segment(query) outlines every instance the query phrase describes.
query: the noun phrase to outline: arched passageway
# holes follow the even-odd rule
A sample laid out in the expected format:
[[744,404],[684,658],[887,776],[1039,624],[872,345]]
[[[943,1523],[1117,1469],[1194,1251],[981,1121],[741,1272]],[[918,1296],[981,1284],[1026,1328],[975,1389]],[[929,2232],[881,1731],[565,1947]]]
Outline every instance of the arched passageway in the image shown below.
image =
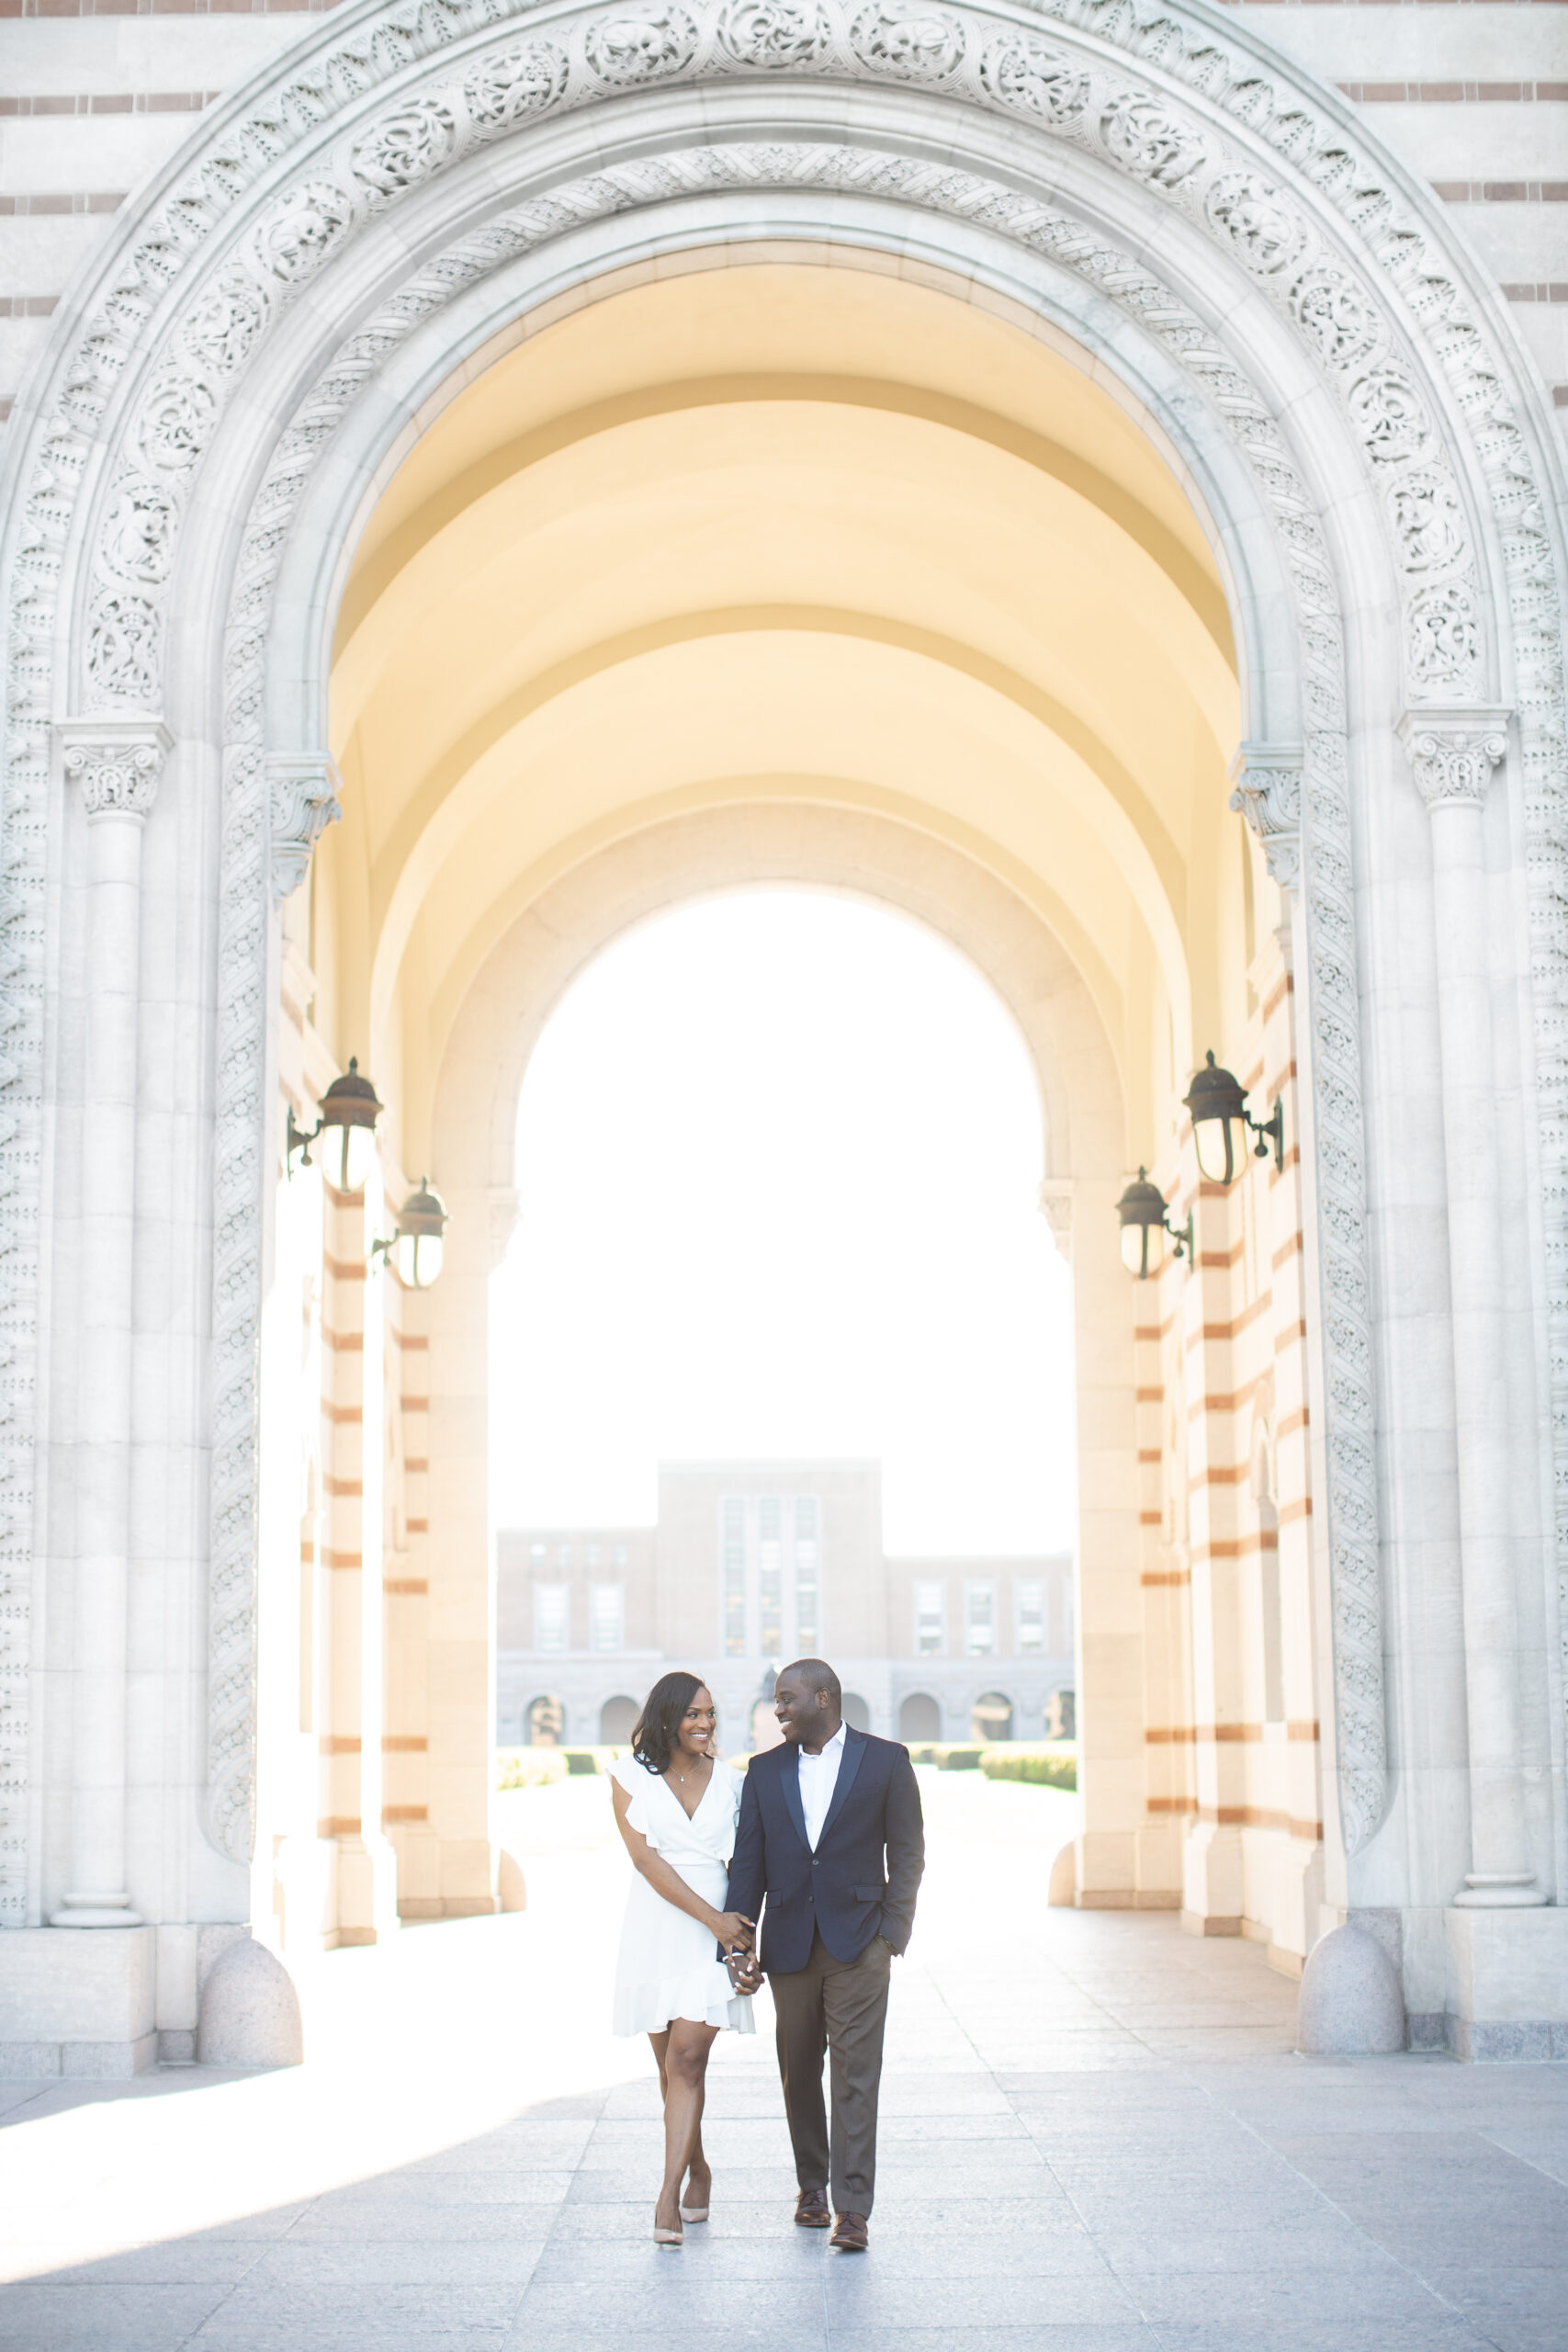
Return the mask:
[[[491,1905],[484,1288],[513,1210],[516,1090],[550,1006],[607,938],[694,892],[764,879],[863,891],[932,923],[992,979],[1031,1047],[1047,1112],[1043,1205],[1073,1259],[1078,1369],[1080,1905],[1177,1906],[1202,1932],[1259,1934],[1287,1969],[1335,1922],[1374,1912],[1417,2033],[1471,2052],[1544,2015],[1564,1866],[1560,1557],[1549,1504],[1563,1283],[1561,456],[1487,290],[1435,209],[1308,79],[1205,15],[1018,25],[965,5],[923,18],[810,8],[770,46],[743,10],[569,11],[527,31],[453,6],[383,24],[366,0],[220,111],[126,218],[60,325],[12,461],[4,1181],[6,1511],[15,1806],[2,1901],[23,1935],[122,1917],[144,2025],[63,2037],[135,2053],[190,2030],[205,1928],[363,1941],[393,1920]],[[1227,1183],[1201,1182],[1183,1094],[1211,1047],[1282,1135]],[[385,1102],[367,1183],[334,1189],[289,1139],[355,1053]],[[1116,1200],[1145,1164],[1191,1250],[1134,1289],[1116,1256]],[[423,1173],[451,1210],[441,1282],[414,1289],[375,1245]],[[29,1680],[23,1636],[46,1606],[68,1649]]]
[[561,999],[531,1059],[519,1101],[516,1230],[489,1288],[491,1505],[496,1551],[497,1716],[513,1736],[519,1695],[543,1672],[558,1677],[573,1741],[594,1736],[607,1693],[647,1687],[666,1665],[696,1672],[714,1696],[722,1750],[745,1749],[783,1662],[806,1653],[829,1657],[873,1733],[897,1737],[902,1693],[917,1683],[941,1692],[958,1739],[969,1737],[976,1674],[1006,1672],[1016,1686],[1018,1729],[1041,1737],[1052,1691],[1073,1687],[1071,1582],[1077,1522],[1070,1272],[1038,1206],[1043,1136],[1039,1077],[1015,1023],[987,980],[927,928],[858,895],[792,889],[739,891],[679,906],[613,941]]
[[[1132,1159],[1150,1159],[1181,1215],[1196,1170],[1171,1121],[1193,1057],[1194,1020],[1252,1085],[1292,1094],[1292,938],[1262,850],[1228,802],[1241,713],[1222,531],[1175,470],[1160,429],[1017,304],[806,245],[715,270],[682,265],[575,300],[434,413],[361,531],[336,619],[331,720],[345,808],[288,910],[324,1026],[361,1020],[391,1101],[385,1148],[393,1164],[433,1168],[452,1214],[447,1275],[426,1300],[387,1299],[429,1338],[431,1416],[406,1445],[428,1468],[427,1542],[411,1549],[412,1608],[388,1615],[388,1641],[408,1665],[407,1724],[425,1720],[420,1677],[457,1679],[417,1626],[440,1588],[473,1593],[469,1820],[479,1826],[485,1275],[509,1227],[515,1106],[534,1040],[575,973],[630,923],[705,890],[770,880],[854,890],[916,915],[969,955],[1004,999],[1033,1058],[1043,1112],[1043,1204],[1073,1263],[1078,1360],[1080,1604],[1073,1611],[1088,1819],[1077,1871],[1081,1902],[1182,1908],[1210,1933],[1255,1923],[1285,1964],[1301,1965],[1322,1894],[1307,1527],[1298,1506],[1289,1566],[1296,1746],[1282,1755],[1197,1751],[1193,1657],[1237,1724],[1257,1719],[1255,1642],[1238,1631],[1258,1561],[1225,1485],[1258,1415],[1281,1419],[1292,1501],[1306,1494],[1306,1362],[1289,1237],[1301,1229],[1296,1169],[1270,1166],[1210,1200],[1199,1283],[1173,1263],[1160,1309],[1138,1306],[1117,1257],[1115,1204]],[[432,1747],[398,1765],[376,1882],[403,1912],[483,1903],[487,1858],[443,1805]],[[1006,1736],[1014,1700],[977,1681],[948,1711],[958,1737]],[[1147,1409],[1168,1376],[1217,1428]]]

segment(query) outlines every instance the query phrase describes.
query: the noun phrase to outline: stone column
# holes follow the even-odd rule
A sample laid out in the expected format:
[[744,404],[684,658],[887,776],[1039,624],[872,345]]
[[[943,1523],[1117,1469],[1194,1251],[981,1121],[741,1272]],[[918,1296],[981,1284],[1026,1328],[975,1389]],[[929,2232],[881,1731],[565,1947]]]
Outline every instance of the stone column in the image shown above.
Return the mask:
[[1521,1761],[1517,1607],[1512,1539],[1512,1477],[1495,1071],[1483,808],[1494,766],[1505,756],[1506,713],[1492,708],[1411,710],[1399,727],[1431,824],[1454,1373],[1461,1582],[1469,1742],[1472,1868],[1454,1901],[1466,1907],[1531,1906],[1546,1901],[1529,1865]]
[[73,1599],[73,1758],[69,1887],[50,1924],[78,1928],[137,1927],[126,1882],[126,1702],[133,1322],[134,1193],[141,857],[142,834],[170,739],[159,723],[144,720],[81,723],[62,729],[66,775],[81,786],[86,817],[79,1224],[81,1377],[76,1397],[74,1578]]

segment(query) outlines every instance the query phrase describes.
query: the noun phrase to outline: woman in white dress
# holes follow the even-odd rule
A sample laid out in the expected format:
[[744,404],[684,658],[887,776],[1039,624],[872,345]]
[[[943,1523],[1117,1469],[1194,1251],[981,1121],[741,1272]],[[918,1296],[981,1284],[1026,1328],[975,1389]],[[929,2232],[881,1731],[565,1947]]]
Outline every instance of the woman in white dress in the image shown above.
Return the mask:
[[615,1983],[614,2030],[623,2037],[647,2031],[658,2064],[665,2113],[665,2169],[655,2215],[654,2239],[662,2245],[680,2245],[683,2222],[707,2220],[712,2175],[700,2141],[706,2065],[713,2039],[722,2028],[754,2031],[751,1998],[737,1995],[728,1971],[715,1951],[748,1952],[754,1943],[754,1923],[727,1910],[728,1871],[742,1787],[740,1775],[713,1755],[716,1713],[708,1690],[688,1672],[662,1677],[650,1692],[632,1734],[632,1753],[613,1767],[615,1816],[636,1869],[625,1917]]

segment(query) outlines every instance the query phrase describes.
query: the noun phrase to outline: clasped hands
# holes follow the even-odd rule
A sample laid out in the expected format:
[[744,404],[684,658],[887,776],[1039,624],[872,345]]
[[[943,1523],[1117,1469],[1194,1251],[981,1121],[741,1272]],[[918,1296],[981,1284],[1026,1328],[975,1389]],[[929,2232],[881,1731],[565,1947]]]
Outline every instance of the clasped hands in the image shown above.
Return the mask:
[[738,1995],[748,1996],[756,1992],[762,1981],[762,1973],[755,1953],[755,1923],[735,1911],[716,1915],[715,1932],[725,1951],[729,1976]]

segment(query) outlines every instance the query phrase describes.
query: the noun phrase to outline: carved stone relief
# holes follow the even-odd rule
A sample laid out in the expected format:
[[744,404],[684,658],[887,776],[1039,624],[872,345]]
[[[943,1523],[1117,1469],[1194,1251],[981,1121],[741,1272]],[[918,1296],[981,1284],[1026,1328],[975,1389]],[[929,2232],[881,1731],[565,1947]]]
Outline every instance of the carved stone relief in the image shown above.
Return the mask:
[[1300,880],[1301,854],[1302,754],[1300,748],[1243,744],[1230,771],[1235,786],[1228,806],[1242,814],[1263,849],[1269,874],[1281,888],[1295,889]]
[[1485,799],[1494,769],[1506,752],[1506,712],[1499,708],[1490,710],[1470,707],[1446,709],[1423,707],[1406,713],[1398,729],[1408,754],[1416,786],[1428,809],[1467,806],[1480,808]]
[[342,814],[338,796],[342,780],[329,753],[309,755],[272,754],[267,758],[272,896],[276,902],[288,898],[303,883],[315,842],[328,825],[338,820]]
[[69,722],[61,729],[65,775],[79,784],[89,822],[109,815],[144,820],[152,807],[170,738],[160,723],[111,723],[95,728],[89,722],[73,726]]

